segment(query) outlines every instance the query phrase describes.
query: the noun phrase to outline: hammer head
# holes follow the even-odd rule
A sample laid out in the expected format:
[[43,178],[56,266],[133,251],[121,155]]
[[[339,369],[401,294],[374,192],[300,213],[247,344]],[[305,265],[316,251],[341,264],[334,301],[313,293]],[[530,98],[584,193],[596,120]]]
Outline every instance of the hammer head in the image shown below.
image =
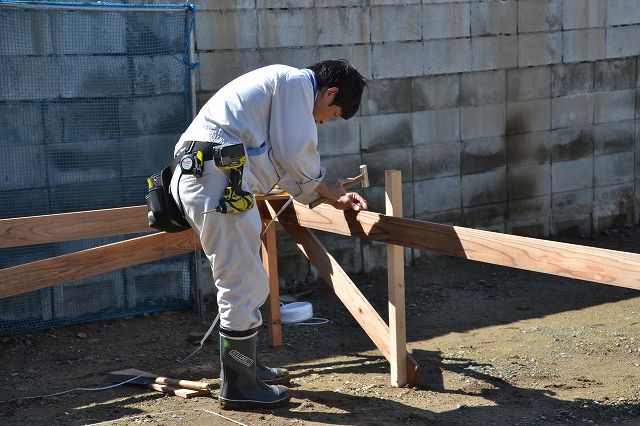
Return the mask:
[[360,175],[362,176],[361,183],[363,188],[368,188],[369,186],[369,182],[367,165],[360,165]]

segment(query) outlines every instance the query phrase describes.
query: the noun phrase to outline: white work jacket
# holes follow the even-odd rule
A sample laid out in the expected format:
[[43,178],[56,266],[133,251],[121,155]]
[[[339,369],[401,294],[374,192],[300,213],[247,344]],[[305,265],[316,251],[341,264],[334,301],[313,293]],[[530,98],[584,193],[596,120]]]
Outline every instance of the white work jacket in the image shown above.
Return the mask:
[[312,114],[317,88],[315,76],[309,69],[299,69],[283,65],[271,65],[252,71],[237,78],[226,85],[207,102],[181,138],[181,143],[188,140],[222,142],[230,135],[242,141],[249,157],[245,169],[245,181],[255,193],[268,193],[276,184],[301,202],[306,203],[318,197],[314,190],[324,176],[325,170],[321,165],[318,150],[317,127]]

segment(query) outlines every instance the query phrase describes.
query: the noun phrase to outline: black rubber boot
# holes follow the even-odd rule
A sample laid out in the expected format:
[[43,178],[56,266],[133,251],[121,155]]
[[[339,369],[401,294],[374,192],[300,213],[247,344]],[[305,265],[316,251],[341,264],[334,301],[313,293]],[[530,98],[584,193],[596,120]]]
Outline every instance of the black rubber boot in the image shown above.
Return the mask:
[[275,385],[277,384],[282,385],[287,385],[290,381],[290,375],[288,370],[283,368],[277,367],[267,367],[258,360],[257,367],[258,379],[266,384]]
[[219,399],[221,408],[233,410],[245,410],[259,408],[272,408],[285,405],[290,401],[290,396],[286,387],[277,385],[266,385],[258,379],[256,357],[257,328],[241,332],[227,330],[220,328],[221,383]]

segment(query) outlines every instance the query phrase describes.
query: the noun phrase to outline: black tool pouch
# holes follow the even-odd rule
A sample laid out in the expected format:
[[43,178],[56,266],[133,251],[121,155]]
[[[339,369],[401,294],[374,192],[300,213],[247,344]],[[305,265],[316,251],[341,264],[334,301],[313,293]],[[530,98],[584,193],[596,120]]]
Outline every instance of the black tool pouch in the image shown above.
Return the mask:
[[148,209],[148,222],[150,227],[170,233],[183,231],[191,227],[185,218],[170,192],[170,187],[173,165],[170,164],[159,172],[148,178],[148,193],[146,196],[146,201]]

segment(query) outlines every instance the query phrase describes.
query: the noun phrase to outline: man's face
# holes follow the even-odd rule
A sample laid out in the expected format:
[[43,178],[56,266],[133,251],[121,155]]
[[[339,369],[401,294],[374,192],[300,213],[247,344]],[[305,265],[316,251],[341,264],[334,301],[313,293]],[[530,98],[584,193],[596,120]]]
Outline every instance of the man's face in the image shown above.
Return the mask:
[[322,124],[342,115],[342,108],[336,105],[332,105],[336,94],[338,91],[338,87],[330,87],[323,89],[319,92],[314,104],[313,111],[313,115],[314,119],[317,124]]

